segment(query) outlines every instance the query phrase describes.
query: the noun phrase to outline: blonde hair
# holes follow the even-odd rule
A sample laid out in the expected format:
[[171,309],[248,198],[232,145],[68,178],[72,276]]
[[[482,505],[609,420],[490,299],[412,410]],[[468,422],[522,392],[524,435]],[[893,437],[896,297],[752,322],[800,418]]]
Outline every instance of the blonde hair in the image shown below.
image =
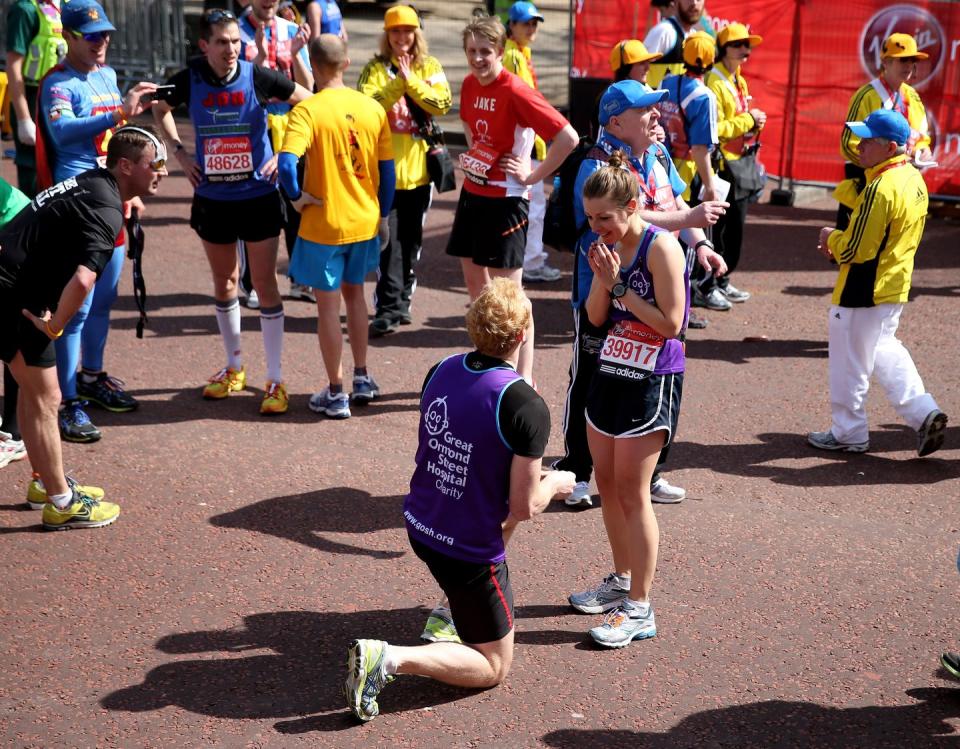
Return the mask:
[[594,172],[587,180],[583,189],[583,199],[608,198],[621,208],[626,207],[629,201],[638,197],[638,185],[636,177],[629,168],[627,155],[622,150],[615,150],[608,159],[607,165]]
[[472,19],[463,30],[462,35],[463,46],[465,51],[468,38],[472,36],[488,40],[501,50],[505,47],[506,36],[506,32],[502,23],[498,17],[494,16],[484,16]]
[[522,332],[529,327],[532,315],[529,301],[521,288],[512,280],[502,277],[496,277],[486,286],[470,307],[466,315],[466,322],[468,333],[476,349],[482,354],[499,358],[503,358],[520,345]]
[[[421,28],[415,27],[413,32],[414,34],[414,41],[411,52],[414,66],[422,64],[428,55],[428,44]],[[379,44],[378,58],[382,62],[389,65],[394,53],[390,45],[387,31],[384,31],[381,36]]]

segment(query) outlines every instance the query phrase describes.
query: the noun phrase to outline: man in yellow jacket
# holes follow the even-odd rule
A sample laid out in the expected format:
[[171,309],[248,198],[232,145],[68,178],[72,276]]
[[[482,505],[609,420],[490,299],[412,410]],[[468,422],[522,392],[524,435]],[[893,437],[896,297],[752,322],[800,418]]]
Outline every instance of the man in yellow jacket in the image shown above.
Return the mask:
[[895,336],[903,308],[908,299],[915,256],[923,231],[928,208],[927,190],[921,175],[909,162],[907,146],[912,128],[899,112],[883,109],[871,113],[863,122],[846,122],[846,126],[859,138],[858,158],[865,171],[866,186],[857,199],[848,229],[822,228],[818,250],[839,265],[840,270],[833,294],[829,317],[829,377],[833,426],[828,431],[808,433],[808,443],[817,449],[864,453],[870,445],[865,406],[871,375],[875,375],[901,419],[918,432],[917,453],[922,457],[942,447],[948,419],[925,388],[910,354]]
[[[910,132],[905,152],[919,164],[932,160],[929,127],[924,106],[916,90],[907,83],[915,74],[917,60],[927,59],[928,55],[919,51],[915,39],[906,33],[894,33],[887,38],[881,48],[881,68],[878,76],[857,90],[851,99],[846,117],[846,121],[862,121],[872,112],[882,109],[898,111],[908,120]],[[850,129],[844,128],[841,138],[841,153],[845,160],[845,180],[839,184],[834,194],[839,203],[837,225],[841,229],[846,228],[856,196],[864,189],[864,166],[860,163],[857,147],[859,139]]]

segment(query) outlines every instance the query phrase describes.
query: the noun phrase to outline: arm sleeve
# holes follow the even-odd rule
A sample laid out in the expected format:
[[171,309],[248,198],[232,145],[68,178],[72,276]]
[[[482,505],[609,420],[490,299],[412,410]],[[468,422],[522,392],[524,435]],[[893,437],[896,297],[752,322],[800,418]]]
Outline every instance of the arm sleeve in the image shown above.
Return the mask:
[[684,112],[688,125],[689,141],[690,145],[702,145],[710,147],[717,144],[717,105],[712,93],[709,89],[702,89],[704,95],[699,95],[688,104]]
[[708,88],[713,92],[716,99],[718,119],[717,124],[717,135],[721,144],[739,137],[752,130],[755,125],[753,117],[747,112],[737,114],[735,99],[722,78],[715,74],[709,74],[708,79]]
[[296,88],[296,84],[278,71],[259,66],[254,66],[253,79],[257,98],[261,105],[275,98],[286,102],[293,94]]
[[380,213],[381,217],[386,217],[389,213],[392,207],[395,191],[395,183],[396,179],[395,170],[395,164],[392,158],[387,160],[380,160],[378,164],[380,180],[378,191],[378,199],[380,207]]
[[[845,121],[861,121],[873,110],[871,101],[872,85],[868,84],[859,89],[851,99],[846,116]],[[841,135],[841,151],[844,158],[855,165],[859,165],[858,145],[860,140],[849,128],[844,125]]]
[[419,106],[432,115],[437,116],[444,116],[452,108],[452,96],[449,83],[442,68],[437,60],[431,57],[425,62],[422,78],[413,72],[406,82],[406,92]]
[[543,458],[550,434],[550,420],[549,409],[541,397],[524,380],[517,380],[506,388],[501,399],[498,417],[501,434],[516,456],[534,458]]
[[123,213],[116,206],[100,205],[85,213],[84,220],[81,224],[79,231],[78,243],[83,259],[78,263],[100,276],[113,254],[116,238],[123,226]]
[[843,231],[833,231],[828,240],[828,244],[838,264],[857,264],[867,262],[875,258],[887,238],[888,228],[889,198],[880,190],[881,180],[876,178],[861,194],[852,214],[848,228]]
[[112,111],[86,117],[77,117],[74,110],[75,102],[74,92],[68,87],[55,82],[51,85],[46,84],[42,87],[41,100],[41,111],[46,120],[46,126],[53,142],[52,146],[71,144],[90,139],[117,125]]
[[279,181],[283,190],[291,200],[295,200],[299,198],[301,194],[301,188],[299,184],[297,173],[297,166],[300,159],[294,154],[283,150],[279,155],[278,160],[278,165]]
[[388,74],[385,65],[377,59],[369,61],[361,73],[358,84],[358,91],[372,98],[383,106],[384,110],[389,111],[402,97],[404,93],[404,87],[403,80],[398,77],[391,78]]

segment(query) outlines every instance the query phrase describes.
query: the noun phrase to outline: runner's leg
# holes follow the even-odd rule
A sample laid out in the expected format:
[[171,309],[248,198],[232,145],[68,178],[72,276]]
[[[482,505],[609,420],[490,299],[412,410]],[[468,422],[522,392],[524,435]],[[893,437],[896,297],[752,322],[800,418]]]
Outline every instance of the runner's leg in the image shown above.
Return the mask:
[[[613,559],[614,570],[620,577],[631,577],[631,540],[627,525],[625,509],[621,500],[615,472],[615,439],[601,434],[588,424],[587,429],[587,437],[594,464],[594,473],[601,500],[602,516]],[[649,493],[649,480],[646,488]]]
[[238,287],[239,271],[236,244],[217,244],[201,240],[203,245],[213,277],[217,321],[227,359],[227,366],[238,371],[242,365],[241,331],[241,318],[238,299]]

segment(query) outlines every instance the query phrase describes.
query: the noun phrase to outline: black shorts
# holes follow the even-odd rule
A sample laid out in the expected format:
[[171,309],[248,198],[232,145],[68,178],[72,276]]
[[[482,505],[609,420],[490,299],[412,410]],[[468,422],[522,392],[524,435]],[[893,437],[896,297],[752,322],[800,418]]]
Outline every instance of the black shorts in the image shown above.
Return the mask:
[[452,616],[459,636],[464,643],[479,644],[497,641],[506,636],[513,628],[514,599],[506,561],[496,564],[468,562],[450,557],[410,538],[411,546],[418,557],[426,564],[432,575],[447,596]]
[[[1,304],[0,309],[0,359],[8,363],[12,361],[18,351],[22,353],[25,363],[29,366],[48,368],[55,366],[56,358],[54,343],[49,337],[40,331],[26,318],[22,315],[22,311],[15,305]],[[0,293],[10,293],[1,290]]]
[[286,222],[286,210],[278,189],[259,197],[234,201],[209,199],[195,194],[191,210],[190,225],[204,241],[216,244],[234,244],[238,239],[250,242],[256,242],[278,237]]
[[472,194],[462,188],[446,252],[450,256],[472,259],[477,266],[505,269],[522,268],[527,236],[529,200],[518,197],[486,197]]
[[643,436],[659,430],[666,431],[665,446],[671,442],[676,432],[679,416],[683,379],[683,373],[652,375],[643,380],[631,381],[602,373],[598,370],[591,381],[587,397],[586,417],[589,424],[602,434],[616,438],[626,438]]

